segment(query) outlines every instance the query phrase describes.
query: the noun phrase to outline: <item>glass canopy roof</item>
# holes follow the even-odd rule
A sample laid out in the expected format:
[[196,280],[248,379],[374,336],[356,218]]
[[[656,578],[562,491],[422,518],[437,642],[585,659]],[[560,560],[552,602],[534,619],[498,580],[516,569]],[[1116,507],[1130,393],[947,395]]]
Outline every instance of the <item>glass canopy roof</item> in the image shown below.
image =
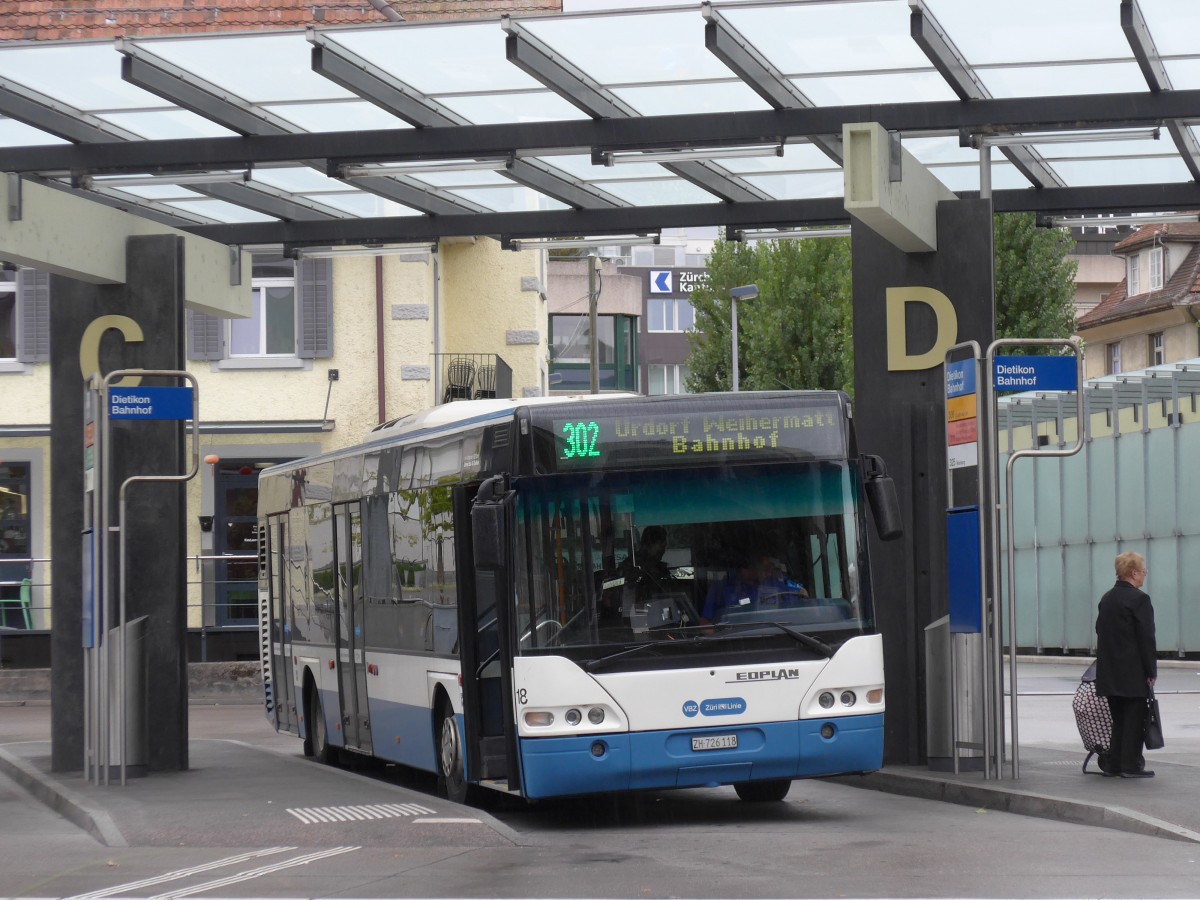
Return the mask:
[[[783,225],[843,221],[840,123],[879,120],[953,192],[980,192],[981,152],[971,139],[982,132],[1018,133],[1028,141],[990,150],[990,184],[997,209],[1112,210],[1200,208],[1200,2],[1188,0],[733,0],[711,3],[536,17],[117,40],[0,44],[0,171],[15,172],[229,242],[345,243],[465,232],[474,216],[481,234],[597,234],[694,224]],[[1041,144],[1035,138],[1073,127],[1125,139]],[[1088,97],[1102,98],[1113,119],[1077,111]],[[1134,139],[1133,127],[1157,127],[1157,139]]]

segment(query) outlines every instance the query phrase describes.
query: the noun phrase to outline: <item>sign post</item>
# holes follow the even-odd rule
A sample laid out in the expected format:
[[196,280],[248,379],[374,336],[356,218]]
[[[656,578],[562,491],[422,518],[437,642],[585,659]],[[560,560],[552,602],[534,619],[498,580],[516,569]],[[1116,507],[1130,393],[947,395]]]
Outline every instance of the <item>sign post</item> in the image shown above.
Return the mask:
[[[128,754],[126,727],[127,614],[126,605],[126,541],[127,491],[138,482],[185,482],[198,474],[200,446],[197,379],[184,370],[120,369],[90,380],[84,403],[84,535],[85,559],[90,558],[90,585],[84,581],[85,624],[84,646],[91,655],[91,688],[85,687],[85,738],[85,769],[96,784],[108,784],[115,755],[119,761],[121,785],[126,783]],[[189,471],[179,474],[146,474],[127,477],[117,490],[118,525],[112,525],[111,435],[113,422],[192,421],[192,461]],[[190,386],[116,386],[112,383],[127,378],[140,382],[147,377],[184,380]],[[111,564],[112,536],[116,535],[116,592],[112,591]],[[115,659],[110,653],[108,633],[118,638]],[[109,671],[115,671],[115,685],[109,685]],[[114,724],[117,732],[115,738],[109,735]]]
[[[943,676],[949,687],[940,687],[933,672],[926,672],[931,689],[941,692],[930,696],[929,706],[932,711],[938,698],[949,705],[950,738],[942,744],[950,754],[955,774],[964,768],[984,771],[987,779],[996,765],[988,754],[987,667],[984,662],[986,624],[990,619],[990,600],[983,588],[982,569],[986,547],[984,521],[980,515],[988,454],[978,452],[981,443],[987,446],[985,430],[980,427],[979,402],[981,348],[977,342],[969,341],[949,347],[944,356],[946,430],[947,504],[946,513],[947,581],[949,614],[943,625],[927,628],[927,640],[946,645],[929,657],[935,660],[945,657]],[[930,767],[936,767],[931,738]]]
[[[1008,591],[1007,606],[1011,736],[1011,778],[1019,779],[1019,749],[1015,581],[1015,560],[1013,506],[1013,467],[1018,459],[1028,457],[1068,457],[1082,450],[1086,423],[1084,415],[1082,346],[1077,339],[1028,339],[998,339],[989,346],[986,356],[988,432],[991,437],[989,451],[992,461],[998,458],[999,448],[996,436],[996,398],[998,394],[1029,391],[1074,391],[1076,395],[1076,420],[1079,424],[1074,445],[1060,450],[1044,450],[1036,447],[1015,451],[1010,447],[1005,472],[1005,503],[999,506],[999,466],[992,465],[988,488],[992,530],[991,561],[998,560],[999,516],[1003,508],[1006,522],[1006,578]],[[993,731],[998,738],[997,753],[1003,750],[1003,694],[1001,629],[996,627],[992,644],[994,722]],[[996,353],[1000,348],[1013,346],[1043,348],[1057,352],[1052,356],[1001,356]],[[990,572],[988,589],[992,597],[1000,598],[1001,588],[998,566],[993,565]]]

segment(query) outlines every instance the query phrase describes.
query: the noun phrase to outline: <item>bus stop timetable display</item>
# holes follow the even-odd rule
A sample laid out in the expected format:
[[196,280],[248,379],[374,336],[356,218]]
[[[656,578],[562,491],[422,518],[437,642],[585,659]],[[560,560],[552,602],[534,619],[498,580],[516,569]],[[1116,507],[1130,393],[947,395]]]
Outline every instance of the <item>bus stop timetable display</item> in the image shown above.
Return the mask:
[[110,419],[139,420],[187,420],[193,417],[193,389],[189,387],[138,387],[134,388],[111,388],[108,394],[108,415]]
[[834,458],[845,454],[844,421],[837,406],[782,409],[765,408],[719,414],[678,412],[658,414],[616,415],[569,419],[551,419],[557,466],[560,470],[604,465],[615,462],[627,464],[672,463],[766,459],[794,456]]

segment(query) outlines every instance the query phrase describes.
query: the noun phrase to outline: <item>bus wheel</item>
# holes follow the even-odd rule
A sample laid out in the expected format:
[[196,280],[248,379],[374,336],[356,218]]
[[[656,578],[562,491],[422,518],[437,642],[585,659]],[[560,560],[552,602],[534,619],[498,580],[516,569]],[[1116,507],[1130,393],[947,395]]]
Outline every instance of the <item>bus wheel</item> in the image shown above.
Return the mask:
[[315,687],[310,694],[308,717],[308,732],[311,736],[313,754],[320,763],[332,765],[336,759],[336,749],[330,746],[319,693]]
[[439,785],[447,799],[460,804],[467,802],[468,793],[462,748],[457,724],[452,708],[444,701],[440,708],[440,726],[438,739]]
[[775,779],[777,780],[755,781],[734,784],[735,791],[740,799],[747,802],[775,802],[782,801],[790,791],[791,781],[787,779]]

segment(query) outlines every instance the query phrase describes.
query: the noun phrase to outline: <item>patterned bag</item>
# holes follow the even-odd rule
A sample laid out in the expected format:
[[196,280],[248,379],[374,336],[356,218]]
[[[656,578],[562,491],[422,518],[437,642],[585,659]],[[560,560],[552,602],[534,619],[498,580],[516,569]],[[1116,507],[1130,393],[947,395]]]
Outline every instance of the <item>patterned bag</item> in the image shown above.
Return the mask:
[[1085,672],[1074,696],[1072,704],[1077,726],[1084,748],[1088,753],[1081,768],[1087,774],[1089,761],[1095,754],[1101,773],[1110,771],[1109,755],[1108,751],[1112,733],[1111,713],[1106,699],[1097,695],[1095,688],[1095,662]]

